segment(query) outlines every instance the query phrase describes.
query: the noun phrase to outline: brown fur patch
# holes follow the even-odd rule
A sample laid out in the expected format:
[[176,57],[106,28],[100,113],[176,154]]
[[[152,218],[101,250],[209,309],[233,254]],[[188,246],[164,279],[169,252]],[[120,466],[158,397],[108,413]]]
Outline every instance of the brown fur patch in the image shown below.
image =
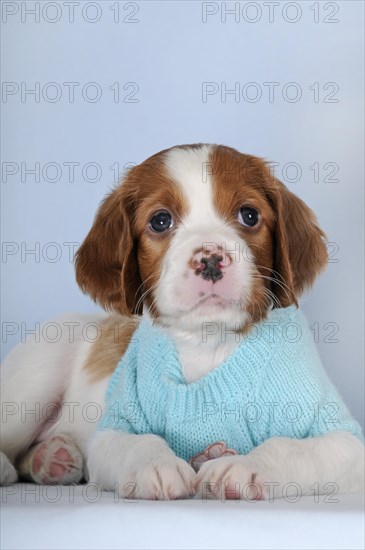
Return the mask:
[[76,255],[76,271],[77,281],[83,291],[88,293],[107,310],[113,310],[125,315],[142,312],[142,304],[146,303],[154,313],[153,291],[159,277],[162,260],[173,234],[173,229],[162,234],[154,234],[146,230],[150,219],[157,210],[168,209],[177,224],[187,208],[184,198],[178,186],[168,175],[164,166],[164,154],[168,151],[162,151],[130,170],[121,186],[117,187],[104,201],[100,207],[91,230]]
[[[267,166],[261,159],[240,153],[230,148],[216,145],[211,154],[215,206],[219,214],[230,223],[245,240],[255,258],[246,257],[244,261],[254,261],[256,270],[250,302],[248,308],[253,322],[265,317],[269,303],[272,299],[274,307],[286,307],[292,304],[297,304],[297,299],[306,287],[310,286],[321,270],[325,267],[327,258],[324,239],[325,235],[318,226],[314,214],[303,201],[287,190],[285,186],[272,176]],[[258,225],[251,228],[242,226],[237,220],[237,212],[241,206],[251,206],[259,211],[261,219]]]
[[140,320],[138,316],[128,317],[114,314],[109,316],[101,322],[101,336],[92,347],[83,368],[87,371],[91,382],[96,382],[112,374],[114,371],[120,359],[125,352],[138,325]]

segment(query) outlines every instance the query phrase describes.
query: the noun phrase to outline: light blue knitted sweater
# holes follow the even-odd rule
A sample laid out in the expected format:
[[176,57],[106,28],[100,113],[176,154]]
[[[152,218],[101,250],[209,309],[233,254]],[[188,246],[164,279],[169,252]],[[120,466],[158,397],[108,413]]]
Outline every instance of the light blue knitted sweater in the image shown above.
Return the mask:
[[247,453],[267,439],[276,436],[304,438],[341,430],[349,431],[361,439],[361,427],[352,418],[323,369],[313,341],[313,337],[301,312],[294,307],[272,310],[267,319],[242,338],[238,347],[223,363],[198,381],[188,384],[184,380],[176,348],[164,329],[153,325],[150,320],[142,320],[110,381],[107,392],[105,412],[100,422],[99,429],[114,429],[135,434],[154,434],[162,436],[179,457],[187,460],[217,441],[223,441],[240,454]]

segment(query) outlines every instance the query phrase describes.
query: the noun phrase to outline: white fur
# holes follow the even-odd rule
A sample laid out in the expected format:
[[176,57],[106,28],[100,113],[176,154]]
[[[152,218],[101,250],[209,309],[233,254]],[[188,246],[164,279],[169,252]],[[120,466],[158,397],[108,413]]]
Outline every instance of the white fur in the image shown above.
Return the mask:
[[[95,316],[84,316],[66,315],[54,321],[62,330],[60,339],[56,342],[51,342],[43,338],[38,341],[32,336],[28,337],[27,342],[14,348],[4,361],[1,369],[2,387],[1,391],[2,409],[2,419],[6,421],[4,430],[1,437],[2,450],[11,458],[17,453],[18,449],[30,444],[43,428],[44,418],[48,411],[47,407],[51,404],[59,405],[74,373],[74,367],[84,361],[84,356],[80,356],[83,345],[90,350],[91,344],[82,339],[82,329],[88,321],[99,321]],[[66,324],[69,322],[76,323],[74,335],[70,334]]]
[[162,438],[155,435],[134,435],[119,433],[113,430],[107,430],[96,434],[90,443],[88,464],[90,475],[90,481],[96,483],[105,489],[117,491],[120,496],[132,498],[147,499],[172,499],[185,497],[194,494],[195,472],[185,461],[177,457]]
[[212,333],[207,333],[201,329],[193,331],[185,330],[175,326],[172,326],[167,329],[170,335],[173,339],[181,361],[183,375],[187,383],[194,382],[208,373],[225,361],[239,343],[239,335],[227,330],[225,324],[222,322],[215,324],[209,324],[208,328]]
[[[205,375],[226,359],[238,343],[234,335],[226,333],[243,325],[248,320],[244,308],[250,295],[252,280],[252,263],[246,259],[250,256],[248,244],[218,215],[214,206],[210,162],[211,146],[204,145],[198,150],[171,149],[168,153],[164,162],[170,176],[179,185],[189,209],[176,230],[164,259],[156,293],[156,298],[162,317],[160,322],[167,327],[174,340],[182,362],[184,375],[187,382],[192,382]],[[187,264],[195,249],[201,247],[205,243],[212,243],[212,246],[223,246],[227,252],[232,251],[233,263],[225,269],[225,278],[232,277],[228,285],[218,292],[229,301],[229,306],[222,304],[212,304],[209,308],[195,301],[186,308],[187,297],[196,276],[186,276],[189,271]],[[204,323],[210,323],[210,333],[204,342]],[[213,286],[215,293],[218,284]]]
[[[87,323],[100,323],[105,315],[73,315],[64,316],[54,321],[62,330],[60,339],[55,343],[42,339],[38,342],[30,337],[26,343],[18,345],[7,357],[2,366],[1,403],[2,407],[1,424],[1,451],[12,461],[21,451],[25,451],[45,430],[49,436],[65,432],[73,436],[82,450],[85,448],[86,442],[95,428],[96,423],[89,422],[91,407],[85,411],[85,404],[96,402],[102,411],[104,395],[107,380],[94,384],[89,383],[83,371],[83,365],[94,344],[83,337],[83,330]],[[74,334],[70,333],[67,323],[74,323]],[[58,406],[52,414],[52,404]],[[45,421],[51,416],[49,423]]]
[[13,484],[18,480],[18,476],[15,468],[6,455],[2,452],[0,452],[0,484],[2,485]]
[[269,439],[245,456],[224,457],[208,461],[200,469],[197,482],[202,496],[210,497],[208,489],[213,489],[214,497],[225,498],[225,490],[237,491],[238,499],[252,499],[257,496],[264,500],[286,497],[292,498],[325,493],[336,495],[340,493],[364,492],[364,448],[360,441],[351,434],[344,432],[337,432],[320,437],[301,440],[279,437]]
[[[59,342],[29,342],[14,349],[3,364],[1,447],[1,483],[12,483],[18,478],[13,464],[16,456],[24,452],[38,439],[64,434],[72,437],[87,460],[89,472],[85,471],[85,476],[105,490],[116,490],[125,497],[168,499],[188,496],[194,493],[194,482],[202,493],[208,482],[218,488],[215,496],[222,495],[222,483],[240,482],[239,499],[252,494],[242,492],[243,487],[254,479],[268,499],[266,482],[279,483],[275,488],[275,496],[283,496],[283,487],[290,482],[298,483],[303,494],[309,494],[312,484],[319,482],[318,492],[327,492],[326,483],[334,483],[340,492],[351,492],[364,490],[363,445],[351,434],[339,432],[303,441],[285,438],[270,439],[245,456],[226,457],[213,460],[203,465],[197,477],[189,465],[176,456],[161,438],[153,434],[140,436],[111,431],[94,434],[97,421],[104,407],[104,396],[109,377],[92,384],[83,367],[94,345],[83,338],[82,329],[87,322],[101,322],[102,316],[63,317],[56,322],[74,321],[80,324],[71,343],[66,328]],[[222,363],[238,344],[237,335],[228,332],[247,322],[244,309],[252,284],[252,263],[241,259],[228,267],[225,275],[233,281],[229,288],[221,287],[223,296],[222,303],[213,303],[209,307],[199,302],[184,309],[183,300],[185,291],[183,274],[188,260],[196,248],[207,242],[225,243],[229,251],[238,244],[247,251],[246,243],[217,214],[214,208],[211,179],[204,169],[209,161],[209,145],[197,150],[174,149],[166,155],[166,169],[180,187],[189,205],[188,212],[175,234],[164,260],[157,292],[157,304],[162,313],[162,324],[173,339],[180,356],[186,383],[195,381]],[[51,402],[60,407],[57,421],[45,426],[43,415],[25,414],[25,408],[43,411]],[[203,321],[216,323],[217,330],[203,338],[202,326]]]

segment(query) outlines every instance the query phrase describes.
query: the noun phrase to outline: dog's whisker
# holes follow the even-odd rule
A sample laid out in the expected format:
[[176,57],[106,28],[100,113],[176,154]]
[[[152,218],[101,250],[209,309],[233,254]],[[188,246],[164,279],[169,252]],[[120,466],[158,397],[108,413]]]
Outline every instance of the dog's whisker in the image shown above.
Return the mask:
[[291,298],[289,293],[288,290],[290,291],[291,295],[293,295],[293,290],[287,285],[276,279],[272,277],[263,275],[259,273],[253,274],[253,278],[258,278],[262,279],[269,280],[275,284],[277,284],[285,293],[288,299],[290,300]]

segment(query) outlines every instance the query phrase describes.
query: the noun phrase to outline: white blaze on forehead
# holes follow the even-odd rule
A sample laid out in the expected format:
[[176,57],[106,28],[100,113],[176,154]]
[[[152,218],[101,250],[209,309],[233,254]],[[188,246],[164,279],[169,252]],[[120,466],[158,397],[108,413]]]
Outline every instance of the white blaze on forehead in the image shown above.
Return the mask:
[[213,203],[213,195],[212,180],[211,176],[212,170],[210,155],[212,149],[212,145],[203,145],[197,148],[191,149],[173,148],[167,154],[165,160],[165,165],[171,178],[179,185],[189,206],[189,210],[185,222],[189,220],[195,220],[201,222],[207,219],[217,218]]
[[[187,210],[182,223],[177,224],[162,263],[161,272],[156,291],[156,303],[165,324],[170,325],[173,319],[173,325],[183,330],[201,330],[201,323],[205,321],[223,322],[231,329],[235,327],[236,323],[243,324],[247,315],[245,307],[251,291],[252,269],[250,262],[243,261],[241,251],[247,251],[247,246],[244,240],[237,232],[236,228],[227,223],[225,219],[219,215],[215,207],[212,176],[214,170],[211,157],[214,146],[204,145],[194,148],[174,148],[167,152],[164,160],[165,168],[170,178],[179,186],[187,205]],[[220,246],[232,254],[235,260],[230,265],[226,275],[216,286],[217,291],[228,306],[212,306],[212,310],[199,309],[200,292],[204,284],[191,267],[190,263],[195,251],[207,245]]]

